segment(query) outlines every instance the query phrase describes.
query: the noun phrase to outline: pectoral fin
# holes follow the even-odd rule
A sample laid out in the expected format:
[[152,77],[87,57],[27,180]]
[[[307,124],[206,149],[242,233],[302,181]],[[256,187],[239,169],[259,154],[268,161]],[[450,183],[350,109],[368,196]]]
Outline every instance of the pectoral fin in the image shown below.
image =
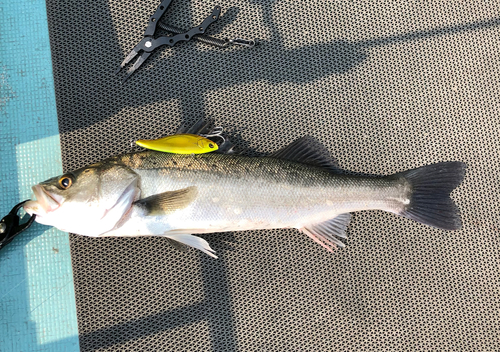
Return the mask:
[[346,246],[336,237],[346,238],[346,230],[352,214],[346,213],[345,214],[341,214],[330,220],[317,224],[307,225],[300,229],[303,232],[319,244],[331,252],[338,246],[342,247]]
[[151,196],[137,201],[134,204],[144,209],[145,215],[150,216],[164,215],[172,213],[177,210],[184,209],[196,199],[198,192],[197,187],[193,186],[174,191],[170,191]]

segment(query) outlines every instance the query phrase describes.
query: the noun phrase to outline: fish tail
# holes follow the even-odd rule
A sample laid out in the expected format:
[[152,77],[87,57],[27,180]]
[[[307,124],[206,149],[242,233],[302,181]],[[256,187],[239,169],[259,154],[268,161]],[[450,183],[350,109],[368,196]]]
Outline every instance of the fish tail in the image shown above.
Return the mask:
[[461,219],[458,209],[453,201],[450,197],[450,193],[461,183],[464,177],[466,165],[461,162],[442,162],[431,165],[425,166],[404,172],[397,175],[405,178],[409,183],[411,187],[411,194],[410,201],[399,215],[409,218],[421,223],[434,227],[447,230],[456,230],[461,228]]

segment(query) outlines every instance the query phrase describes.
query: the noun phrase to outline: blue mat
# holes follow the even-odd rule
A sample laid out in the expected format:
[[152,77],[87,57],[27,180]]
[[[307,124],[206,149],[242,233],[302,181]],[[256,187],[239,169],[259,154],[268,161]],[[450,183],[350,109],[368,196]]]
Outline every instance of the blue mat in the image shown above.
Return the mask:
[[[45,3],[41,0],[29,3],[0,0],[0,189],[2,196],[0,213],[3,217],[18,202],[31,197],[31,185],[62,172],[61,159]],[[63,351],[70,352],[79,350],[74,292],[68,234],[39,224],[35,224],[0,252],[0,351]]]

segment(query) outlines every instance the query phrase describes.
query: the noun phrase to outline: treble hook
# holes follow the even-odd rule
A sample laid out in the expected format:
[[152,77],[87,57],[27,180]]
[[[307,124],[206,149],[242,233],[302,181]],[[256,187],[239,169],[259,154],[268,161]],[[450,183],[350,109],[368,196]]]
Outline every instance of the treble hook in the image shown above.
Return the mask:
[[220,144],[224,144],[226,140],[225,139],[222,135],[223,131],[223,127],[222,127],[218,126],[220,127],[215,127],[207,134],[200,134],[200,136],[207,138],[212,138],[214,137],[222,139],[222,143]]
[[29,220],[25,223],[19,224],[20,219],[17,213],[18,213],[19,209],[29,200],[26,200],[14,206],[14,207],[0,222],[0,249],[9,243],[18,235],[30,227],[36,218],[35,214],[31,216]]

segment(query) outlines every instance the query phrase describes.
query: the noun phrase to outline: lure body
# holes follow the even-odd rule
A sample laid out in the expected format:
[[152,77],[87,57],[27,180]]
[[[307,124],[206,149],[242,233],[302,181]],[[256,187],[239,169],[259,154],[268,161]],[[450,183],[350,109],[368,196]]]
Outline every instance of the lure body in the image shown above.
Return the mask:
[[136,144],[144,148],[157,151],[178,154],[201,154],[211,152],[218,150],[218,145],[214,142],[202,136],[193,134],[177,134],[175,135],[167,136],[159,139],[151,140],[140,140],[136,141]]

